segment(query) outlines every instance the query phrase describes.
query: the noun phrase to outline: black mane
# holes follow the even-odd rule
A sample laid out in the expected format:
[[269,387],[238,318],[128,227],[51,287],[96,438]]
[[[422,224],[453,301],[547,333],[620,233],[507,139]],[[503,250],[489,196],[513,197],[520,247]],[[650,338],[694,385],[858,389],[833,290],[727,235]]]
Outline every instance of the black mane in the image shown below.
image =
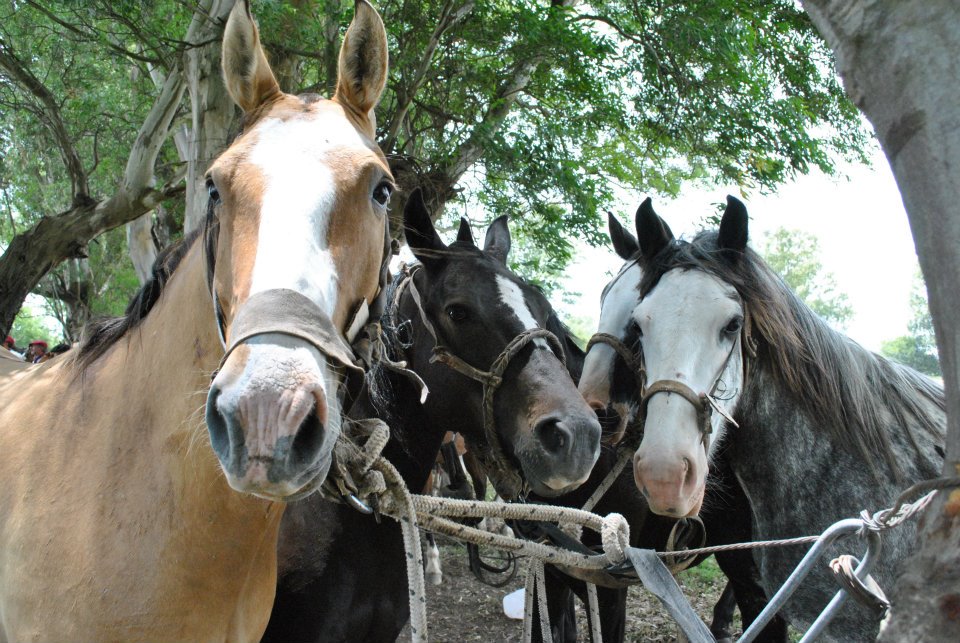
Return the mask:
[[207,214],[203,225],[161,251],[155,260],[151,270],[151,277],[133,296],[127,306],[122,317],[94,319],[85,326],[75,363],[81,370],[85,369],[99,358],[122,337],[135,328],[146,318],[159,299],[168,281],[200,236],[204,238],[208,279],[212,277],[219,226],[214,214],[213,201],[208,204]]

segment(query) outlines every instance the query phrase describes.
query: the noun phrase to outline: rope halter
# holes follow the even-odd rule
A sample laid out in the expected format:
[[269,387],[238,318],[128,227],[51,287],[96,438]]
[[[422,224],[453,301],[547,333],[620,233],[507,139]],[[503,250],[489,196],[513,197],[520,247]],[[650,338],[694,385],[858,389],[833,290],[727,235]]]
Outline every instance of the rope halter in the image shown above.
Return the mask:
[[402,266],[403,279],[396,290],[393,309],[398,310],[400,297],[404,291],[408,291],[417,309],[422,323],[434,340],[434,345],[431,351],[430,363],[441,363],[464,376],[480,383],[483,388],[482,418],[483,426],[483,444],[472,445],[487,470],[488,476],[499,494],[505,499],[513,499],[525,495],[528,490],[523,474],[507,457],[497,430],[494,414],[494,396],[503,382],[503,376],[511,361],[529,344],[538,339],[544,339],[565,369],[566,365],[562,342],[551,332],[543,328],[526,329],[513,338],[493,361],[489,369],[485,371],[475,367],[456,355],[441,342],[438,332],[426,313],[421,296],[415,283],[414,276],[421,266]]
[[638,342],[637,349],[633,350],[619,338],[609,333],[597,333],[592,336],[587,345],[587,352],[596,344],[604,344],[610,346],[625,363],[636,380],[638,397],[640,402],[636,420],[627,429],[628,433],[638,432],[640,436],[634,435],[624,436],[623,441],[639,443],[642,439],[647,410],[651,398],[658,393],[675,393],[692,405],[696,412],[698,429],[701,434],[705,450],[709,448],[709,437],[712,433],[712,413],[716,411],[732,424],[737,427],[736,421],[721,407],[715,396],[723,376],[739,344],[744,354],[742,358],[743,368],[743,381],[741,389],[745,386],[749,371],[750,360],[757,358],[757,343],[752,334],[752,321],[747,306],[743,302],[743,323],[741,331],[713,380],[709,391],[697,393],[685,383],[678,380],[660,379],[647,386],[647,373],[642,345]]

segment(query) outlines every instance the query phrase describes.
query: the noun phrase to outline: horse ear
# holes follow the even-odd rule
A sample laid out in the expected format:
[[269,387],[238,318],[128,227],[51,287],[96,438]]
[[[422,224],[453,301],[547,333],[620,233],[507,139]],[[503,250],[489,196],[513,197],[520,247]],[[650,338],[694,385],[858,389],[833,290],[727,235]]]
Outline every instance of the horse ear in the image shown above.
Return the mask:
[[466,218],[462,217],[461,218],[456,241],[461,243],[468,244],[475,247],[475,243],[472,234],[470,225]]
[[655,212],[652,207],[652,201],[648,196],[638,208],[636,215],[636,221],[637,237],[642,258],[646,264],[651,263],[656,256],[674,240],[674,236],[669,226]]
[[485,237],[484,246],[483,250],[505,265],[506,265],[511,245],[511,239],[509,229],[507,223],[507,215],[502,215],[494,220],[488,228]]
[[232,9],[225,27],[221,63],[225,86],[233,100],[245,112],[250,112],[258,107],[269,98],[280,93],[280,88],[273,74],[260,43],[258,29],[250,10],[248,0],[239,0]]
[[625,260],[630,260],[639,252],[640,248],[637,240],[616,218],[613,214],[608,212],[608,228],[613,247],[618,256]]
[[718,246],[721,250],[740,254],[745,250],[748,239],[748,215],[745,205],[733,196],[727,195],[727,205],[721,219],[718,236]]
[[443,261],[442,252],[448,249],[437,233],[426,207],[421,190],[417,188],[410,196],[405,206],[403,220],[406,240],[416,258],[422,263],[427,270],[431,270],[439,266]]
[[387,38],[383,21],[375,9],[365,0],[357,0],[355,7],[355,15],[345,35],[339,56],[337,88],[333,99],[354,110],[368,121],[368,135],[374,136],[376,125],[373,109],[379,101],[386,84],[388,68]]

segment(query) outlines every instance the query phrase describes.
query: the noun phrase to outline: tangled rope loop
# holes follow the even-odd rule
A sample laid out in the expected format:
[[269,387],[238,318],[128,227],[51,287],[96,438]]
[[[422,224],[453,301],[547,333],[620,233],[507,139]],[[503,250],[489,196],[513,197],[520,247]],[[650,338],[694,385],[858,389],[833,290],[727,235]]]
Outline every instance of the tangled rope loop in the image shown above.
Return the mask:
[[[901,493],[893,507],[881,510],[871,514],[868,510],[861,511],[860,518],[863,523],[860,535],[864,534],[867,530],[881,532],[901,524],[925,508],[933,499],[938,491],[949,488],[960,487],[960,476],[934,478],[918,482]],[[911,499],[919,497],[915,502]]]

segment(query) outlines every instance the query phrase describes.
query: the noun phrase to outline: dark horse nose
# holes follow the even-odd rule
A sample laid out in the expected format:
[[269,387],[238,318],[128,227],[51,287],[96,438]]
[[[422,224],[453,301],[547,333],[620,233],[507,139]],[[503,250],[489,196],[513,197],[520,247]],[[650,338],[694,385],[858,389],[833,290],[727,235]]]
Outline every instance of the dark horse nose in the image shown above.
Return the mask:
[[562,422],[554,418],[548,418],[540,421],[535,430],[538,437],[542,445],[547,452],[558,455],[561,455],[572,446],[574,437],[570,429],[565,426]]
[[552,462],[553,471],[573,481],[579,480],[588,474],[595,460],[599,448],[600,426],[596,419],[585,414],[572,414],[562,417],[550,416],[543,418],[536,423],[534,432],[545,454]]
[[315,405],[295,429],[286,435],[273,434],[263,426],[259,430],[243,423],[264,422],[264,417],[243,419],[238,405],[225,409],[219,404],[221,391],[215,384],[209,391],[205,417],[213,449],[225,470],[238,479],[249,475],[251,466],[259,462],[265,470],[267,481],[271,483],[298,478],[315,460],[324,440],[324,427]]

